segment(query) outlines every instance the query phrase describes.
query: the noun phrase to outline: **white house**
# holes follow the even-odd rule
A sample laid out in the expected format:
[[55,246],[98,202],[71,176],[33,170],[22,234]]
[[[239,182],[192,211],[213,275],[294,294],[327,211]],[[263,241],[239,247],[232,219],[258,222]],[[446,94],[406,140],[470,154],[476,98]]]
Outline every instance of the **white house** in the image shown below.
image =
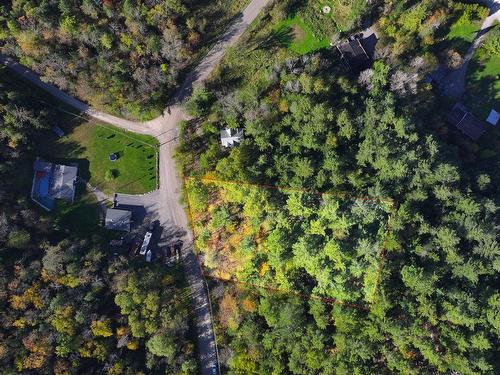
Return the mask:
[[223,147],[233,147],[236,143],[240,143],[243,139],[244,138],[243,129],[234,129],[226,128],[222,130],[221,129],[220,135],[221,139],[221,143]]

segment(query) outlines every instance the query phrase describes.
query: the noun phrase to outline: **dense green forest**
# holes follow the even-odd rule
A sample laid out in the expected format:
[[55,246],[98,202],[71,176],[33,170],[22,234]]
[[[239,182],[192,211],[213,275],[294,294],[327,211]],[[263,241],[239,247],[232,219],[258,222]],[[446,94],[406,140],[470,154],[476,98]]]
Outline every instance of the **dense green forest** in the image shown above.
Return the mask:
[[159,115],[170,95],[179,82],[185,69],[205,52],[216,36],[222,32],[229,21],[244,6],[245,0],[196,1],[190,0],[126,0],[122,1],[106,0],[12,0],[0,4],[0,52],[14,56],[41,75],[44,79],[88,102],[95,107],[107,109],[127,117],[146,119]]
[[[277,189],[233,183],[191,180],[187,187],[189,203],[196,240],[196,247],[203,250],[203,262],[207,270],[212,270],[212,276],[224,279],[237,279],[253,284],[306,295],[313,295],[344,302],[361,304],[373,301],[383,249],[390,235],[389,218],[393,202],[383,198],[353,197],[343,194],[318,194],[314,192]],[[291,249],[290,253],[282,250]]]
[[[226,56],[204,87],[197,88],[185,108],[193,118],[182,123],[176,161],[186,178],[184,196],[195,237],[195,244],[210,284],[220,363],[225,374],[500,374],[500,248],[498,242],[498,222],[500,129],[492,127],[475,143],[446,122],[446,115],[454,103],[426,78],[439,67],[449,71],[459,67],[488,10],[477,4],[448,0],[324,0],[278,0],[271,5]],[[152,265],[107,251],[110,235],[95,224],[41,212],[28,199],[32,163],[39,143],[61,115],[39,93],[12,79],[3,67],[0,72],[0,366],[3,373],[81,374],[197,374],[188,291],[180,268]],[[145,119],[158,114],[183,75],[247,1],[241,0],[198,1],[190,0],[14,0],[0,5],[0,52],[15,56],[47,80],[100,108],[109,109],[124,116]],[[481,45],[470,68],[466,104],[481,113],[497,104],[500,49],[497,25]],[[369,27],[377,32],[378,40],[369,69],[347,70],[336,49],[328,46]],[[244,140],[232,148],[221,148],[220,131],[225,128],[244,129]],[[86,195],[77,204],[90,204],[97,217],[97,207]]]
[[[377,3],[372,15],[379,38],[372,67],[361,72],[349,72],[343,67],[335,50],[325,50],[301,55],[288,48],[290,41],[276,36],[274,25],[289,16],[291,2],[280,2],[252,28],[238,48],[228,52],[221,67],[203,89],[196,90],[187,107],[194,119],[183,124],[178,159],[183,172],[190,177],[185,193],[191,209],[200,256],[209,275],[251,283],[253,287],[230,283],[212,283],[216,308],[217,334],[223,368],[230,374],[355,374],[394,373],[433,374],[437,373],[500,374],[500,255],[497,208],[499,189],[498,152],[500,148],[500,131],[492,126],[478,142],[471,141],[444,120],[452,104],[423,79],[440,64],[452,69],[457,66],[487,10],[477,5],[442,0],[388,1]],[[387,197],[395,204],[391,212],[391,233],[383,247],[379,229],[372,224],[387,221],[384,216],[354,200],[353,207],[308,193],[285,193],[287,189],[302,189],[324,193],[347,193],[355,197]],[[362,276],[379,250],[385,254],[375,299],[366,301],[359,297],[372,281]],[[220,146],[220,130],[226,127],[243,129],[245,137],[241,144],[229,149]],[[313,296],[334,297],[337,303],[324,303]],[[481,51],[494,57],[500,54],[498,47]],[[341,302],[362,301],[361,309]],[[307,299],[294,296],[296,291],[313,297]],[[281,187],[286,189],[256,188],[259,185]],[[280,292],[265,290],[267,286],[279,288]],[[306,12],[298,6],[293,12]]]
[[1,373],[74,374],[86,373],[119,374],[161,373],[192,374],[196,372],[195,348],[190,338],[188,304],[181,270],[173,272],[158,265],[152,266],[123,257],[112,258],[107,250],[108,237],[97,225],[97,214],[90,231],[81,231],[82,219],[74,218],[72,226],[65,225],[65,220],[39,212],[28,199],[31,168],[36,144],[45,136],[44,132],[60,114],[52,110],[39,100],[22,82],[16,83],[9,78],[4,67],[0,72],[0,167],[2,176],[0,187],[0,364]]

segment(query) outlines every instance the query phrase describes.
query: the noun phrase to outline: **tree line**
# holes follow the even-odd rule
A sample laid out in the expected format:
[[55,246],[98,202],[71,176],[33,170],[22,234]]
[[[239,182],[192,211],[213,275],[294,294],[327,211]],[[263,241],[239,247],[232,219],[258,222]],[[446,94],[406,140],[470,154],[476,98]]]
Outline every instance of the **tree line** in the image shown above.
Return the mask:
[[211,3],[176,0],[149,1],[128,0],[120,1],[104,0],[59,0],[37,1],[13,0],[0,5],[0,39],[2,53],[14,56],[41,75],[43,79],[99,108],[112,111],[126,117],[138,118],[142,120],[159,115],[185,71],[208,46],[240,8],[241,0],[227,0]]
[[[500,255],[497,209],[499,174],[494,155],[498,155],[498,130],[492,129],[477,143],[468,140],[444,120],[450,105],[423,79],[440,64],[448,64],[448,55],[438,53],[451,24],[469,9],[464,5],[455,7],[447,1],[430,0],[417,3],[389,1],[378,3],[380,40],[372,67],[358,74],[344,70],[333,50],[298,57],[278,46],[255,48],[247,38],[246,50],[228,54],[213,80],[194,94],[187,107],[195,119],[184,124],[177,157],[184,173],[190,176],[312,190],[323,192],[338,191],[351,192],[354,196],[391,197],[396,208],[391,220],[393,235],[387,248],[375,301],[365,311],[340,304],[331,305],[258,289],[214,285],[214,299],[218,300],[216,317],[224,367],[230,374],[289,373],[300,374],[323,373],[431,373],[493,374],[499,372],[500,296],[498,279]],[[283,236],[284,243],[273,243],[283,256],[276,263],[285,266],[297,247],[301,249],[298,268],[283,266],[285,276],[310,281],[311,261],[319,247],[285,243],[296,237]],[[216,199],[203,200],[204,194],[191,193],[188,186],[189,201],[202,208],[207,203],[209,216],[230,229],[232,216],[222,222]],[[244,129],[245,137],[242,143],[231,149],[221,148],[219,131],[226,127]],[[248,249],[252,257],[259,254],[243,240],[233,250],[243,257]],[[268,19],[256,27],[248,38],[266,37]],[[234,187],[245,203],[253,198],[242,184]],[[208,241],[216,234],[208,223],[208,235],[200,230],[199,241]],[[298,233],[316,238],[323,236],[304,226]],[[284,211],[283,225],[294,223],[293,213]],[[267,210],[264,200],[252,206],[257,213]],[[323,263],[316,271],[333,272],[333,264]],[[261,270],[257,267],[241,275],[244,281]],[[307,207],[298,210],[305,216]],[[222,256],[224,249],[214,247]]]
[[33,159],[37,142],[43,141],[59,113],[41,102],[37,94],[23,83],[12,80],[4,67],[0,71],[0,167],[2,176],[0,187],[0,364],[3,374],[24,373],[57,374],[98,373],[113,374],[169,373],[190,374],[196,373],[195,347],[191,340],[188,293],[180,270],[167,270],[159,265],[149,266],[126,257],[111,257],[108,248],[109,235],[96,228],[92,237],[82,233],[76,228],[63,227],[55,214],[45,214],[29,200]]

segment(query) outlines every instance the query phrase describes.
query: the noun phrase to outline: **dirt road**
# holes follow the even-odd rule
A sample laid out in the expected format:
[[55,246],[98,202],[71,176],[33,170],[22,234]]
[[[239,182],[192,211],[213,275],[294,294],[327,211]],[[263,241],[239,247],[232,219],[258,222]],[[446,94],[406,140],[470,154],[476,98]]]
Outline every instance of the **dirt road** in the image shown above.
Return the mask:
[[459,101],[465,93],[466,72],[467,73],[468,66],[476,50],[482,43],[487,33],[496,21],[500,22],[500,0],[486,0],[481,2],[490,9],[490,14],[483,22],[481,27],[472,43],[464,56],[462,64],[459,68],[454,70],[446,76],[441,84],[443,88],[442,90],[445,95]]
[[182,108],[183,101],[190,96],[193,87],[203,82],[220,62],[226,49],[234,45],[242,34],[271,0],[253,0],[235,20],[196,68],[188,74],[173,100],[174,104],[164,111],[162,115],[150,121],[142,123],[124,119],[96,110],[53,86],[42,81],[37,74],[8,57],[0,54],[0,62],[25,79],[71,107],[96,119],[133,132],[155,136],[160,142],[159,164],[160,184],[158,192],[153,196],[158,197],[157,207],[161,225],[165,228],[169,228],[169,232],[175,232],[184,233],[184,242],[183,255],[184,267],[191,290],[198,336],[198,350],[201,375],[213,375],[218,373],[218,359],[210,309],[206,286],[203,277],[196,261],[193,246],[193,239],[184,208],[180,201],[181,187],[181,180],[178,174],[173,156],[177,141],[177,125],[179,121],[186,118]]

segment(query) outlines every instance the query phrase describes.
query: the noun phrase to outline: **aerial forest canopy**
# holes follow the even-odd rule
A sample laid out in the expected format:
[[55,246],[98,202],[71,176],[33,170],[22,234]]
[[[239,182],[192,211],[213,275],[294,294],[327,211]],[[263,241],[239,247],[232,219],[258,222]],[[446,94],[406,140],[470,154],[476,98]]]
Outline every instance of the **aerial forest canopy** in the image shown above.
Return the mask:
[[[199,252],[207,273],[215,278],[246,283],[249,287],[231,283],[213,284],[218,334],[223,365],[230,373],[356,374],[377,373],[426,373],[495,374],[500,372],[500,296],[499,287],[500,255],[497,208],[500,174],[498,169],[499,131],[492,126],[478,142],[471,141],[444,120],[451,105],[424,79],[441,64],[451,69],[467,48],[469,35],[459,29],[464,25],[477,31],[477,22],[487,15],[487,10],[475,4],[429,0],[420,2],[389,1],[379,4],[376,28],[379,38],[372,67],[360,72],[346,71],[335,52],[326,50],[298,55],[288,40],[277,38],[275,25],[282,22],[288,2],[276,4],[237,49],[228,53],[221,67],[204,88],[197,89],[187,106],[194,119],[185,123],[177,158],[188,178],[185,195],[189,203]],[[233,148],[221,147],[221,129],[243,129],[245,138]],[[355,197],[386,197],[394,203],[393,209],[378,212]],[[374,260],[383,246],[384,254],[376,296],[371,300]],[[390,212],[390,233],[383,244],[381,227]],[[498,57],[492,33],[484,53]],[[328,194],[352,197],[348,205]],[[294,9],[306,19],[307,8]]]
[[[446,120],[456,101],[445,94],[446,77],[461,67],[489,9],[476,3],[447,0],[275,0],[227,53],[204,85],[195,89],[185,108],[191,119],[180,123],[176,161],[185,179],[183,194],[198,255],[210,287],[219,362],[225,374],[500,374],[500,252],[498,228],[500,126],[486,126],[482,137],[473,141]],[[1,373],[197,374],[190,291],[180,265],[168,269],[155,262],[146,264],[106,252],[110,234],[98,225],[97,201],[77,201],[75,217],[44,213],[28,201],[37,144],[62,117],[56,103],[0,68],[0,347]],[[224,30],[230,20],[248,3],[244,0],[14,0],[0,4],[0,49],[39,73],[46,80],[93,105],[130,118],[147,119],[159,114],[182,78]],[[493,107],[499,110],[500,36],[498,22],[487,29],[465,73],[467,94],[459,97],[482,120]],[[335,45],[375,31],[377,37],[365,67],[349,69]],[[229,128],[242,136],[231,148],[220,145]],[[82,232],[83,216],[91,216],[91,226]]]
[[235,0],[200,2],[185,0],[119,0],[13,0],[0,4],[0,52],[14,56],[41,75],[43,79],[97,107],[113,111],[123,116],[141,119],[151,118],[158,115],[180,80],[185,69],[206,51],[213,39],[226,27],[227,23],[240,9],[241,1]]

